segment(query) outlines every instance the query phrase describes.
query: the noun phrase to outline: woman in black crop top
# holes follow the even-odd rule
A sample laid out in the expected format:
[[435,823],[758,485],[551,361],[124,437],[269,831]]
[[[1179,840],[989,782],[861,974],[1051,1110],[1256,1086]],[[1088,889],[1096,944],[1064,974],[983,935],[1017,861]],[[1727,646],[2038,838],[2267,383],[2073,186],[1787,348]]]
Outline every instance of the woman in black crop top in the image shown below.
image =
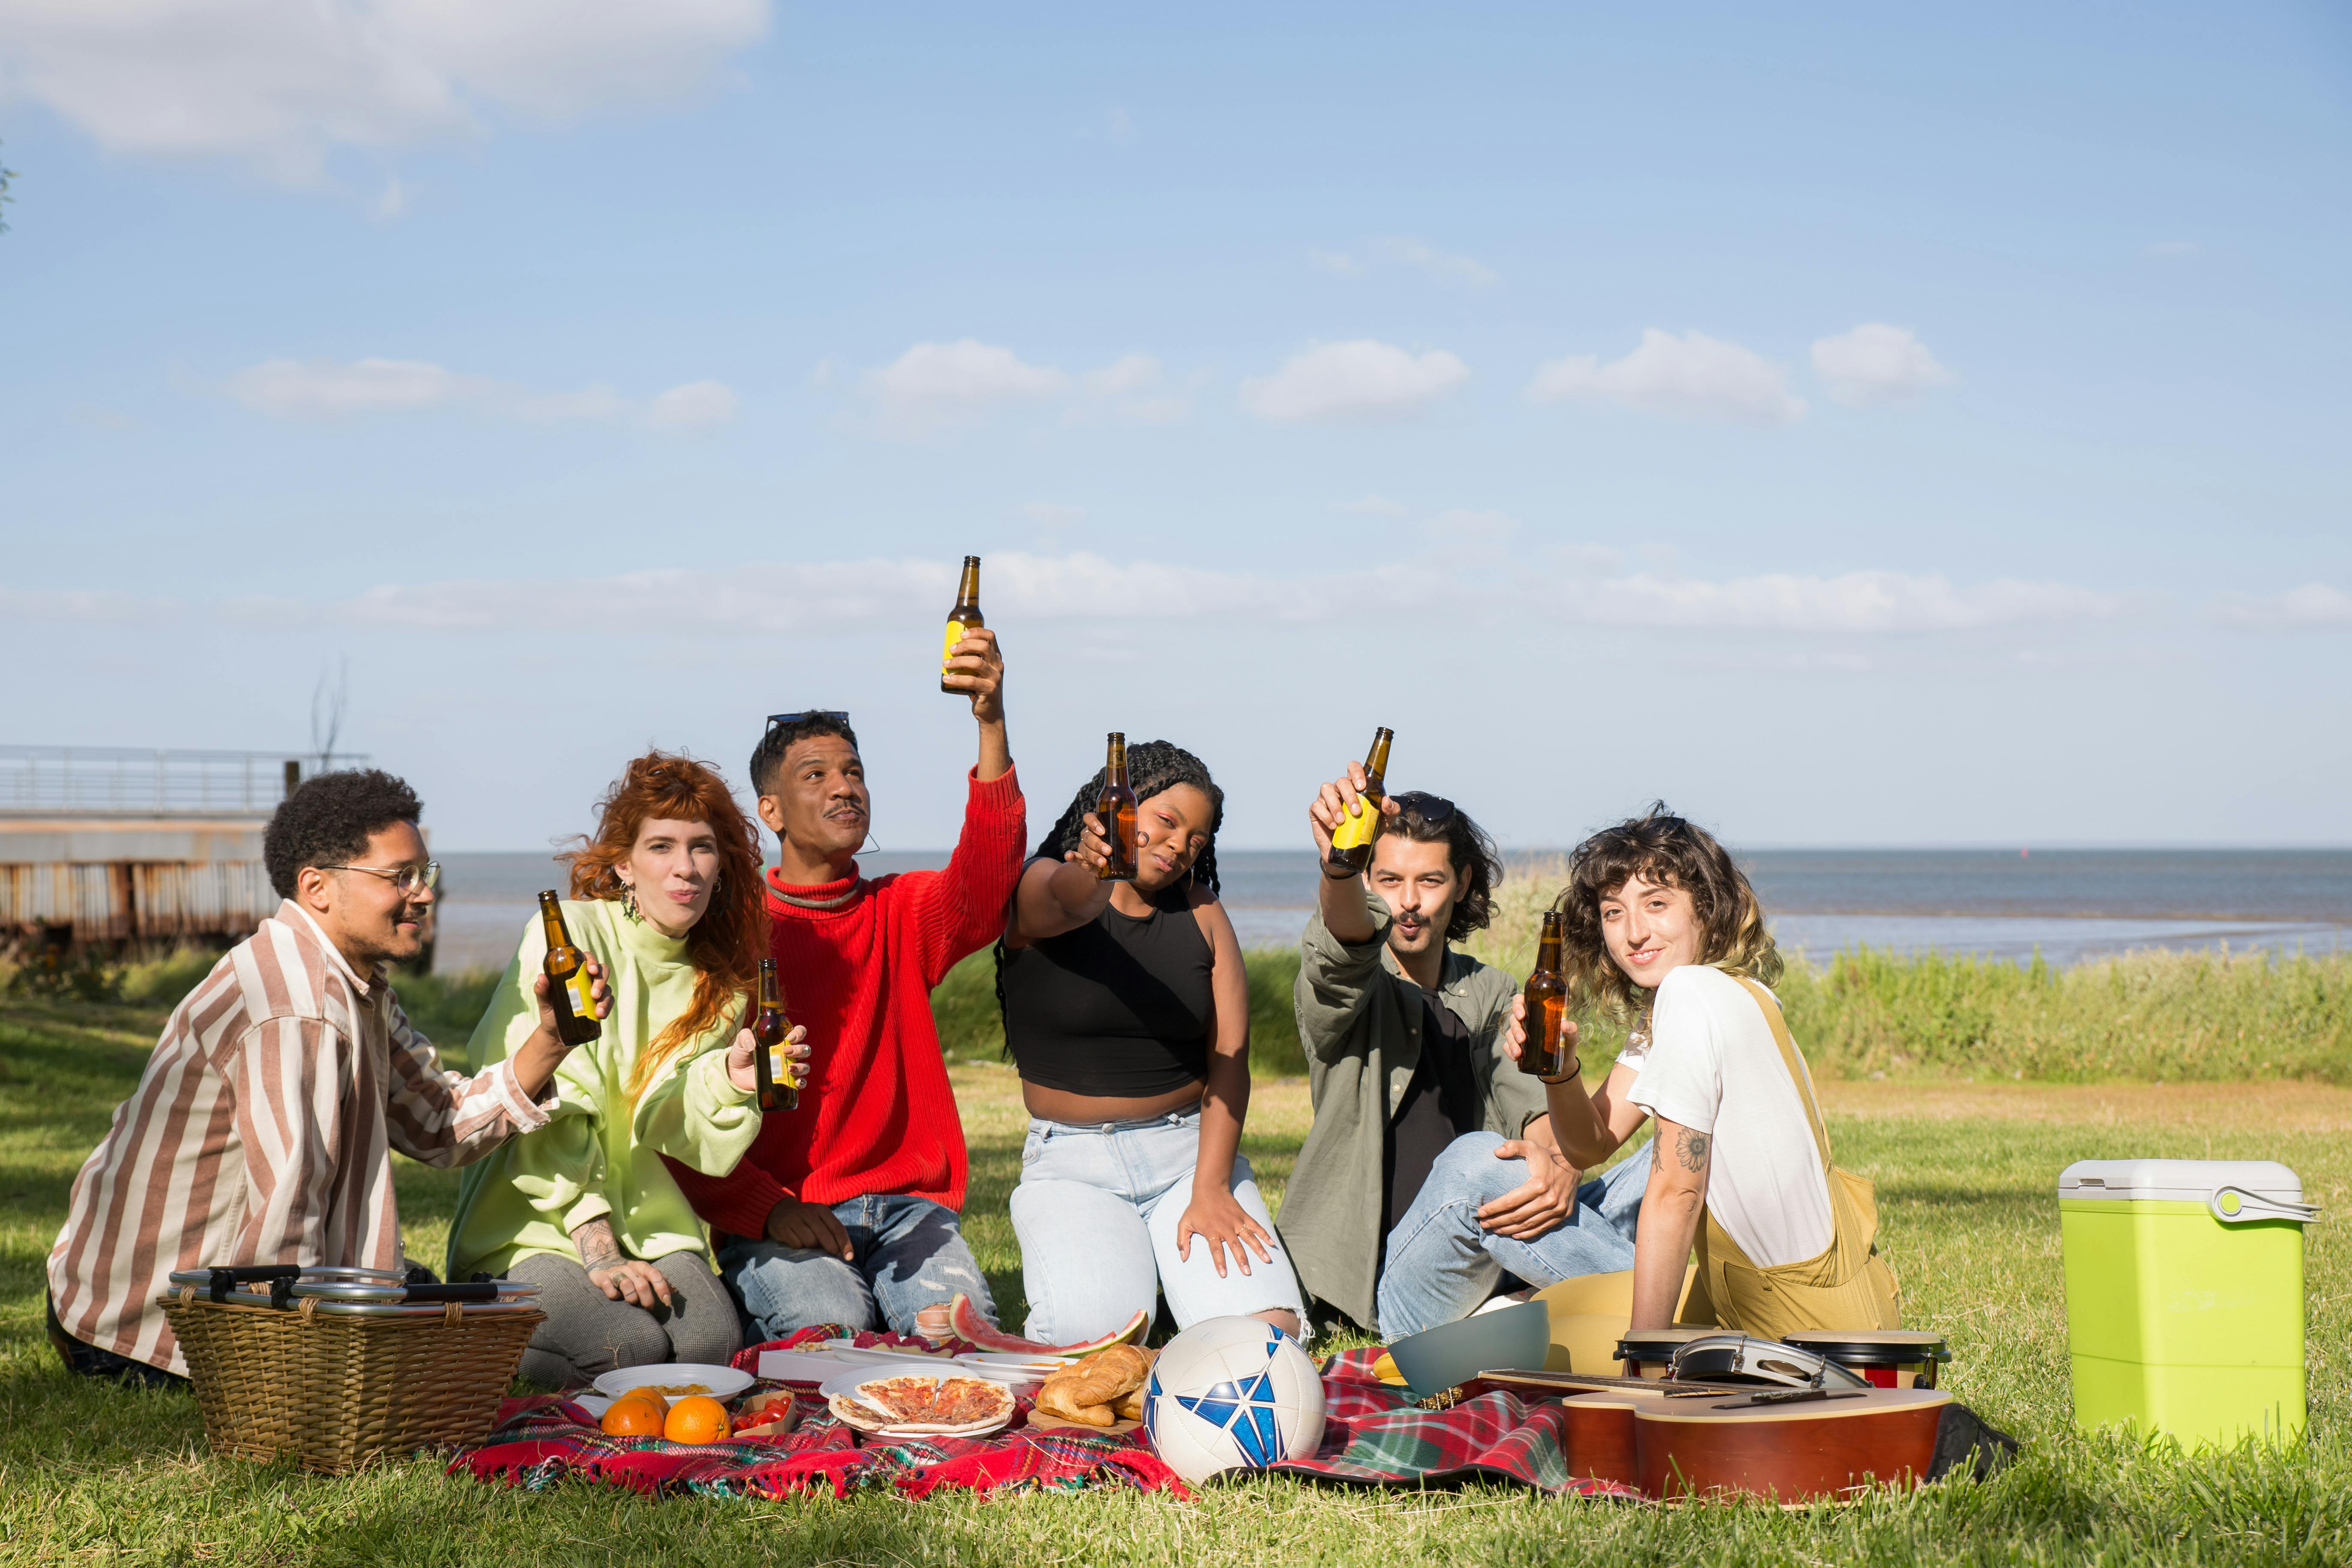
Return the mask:
[[1088,781],[1022,873],[998,956],[1008,1051],[1019,1067],[1031,1122],[1011,1213],[1023,1252],[1031,1339],[1074,1343],[1115,1331],[1164,1291],[1179,1329],[1211,1316],[1255,1314],[1296,1335],[1304,1318],[1297,1282],[1238,1142],[1248,1101],[1247,983],[1233,926],[1218,901],[1213,843],[1223,796],[1198,759],[1171,743],[1154,741],[1127,748],[1131,784],[1137,796],[1137,878],[1132,883],[1097,880],[1108,847],[1094,811],[1103,774]]

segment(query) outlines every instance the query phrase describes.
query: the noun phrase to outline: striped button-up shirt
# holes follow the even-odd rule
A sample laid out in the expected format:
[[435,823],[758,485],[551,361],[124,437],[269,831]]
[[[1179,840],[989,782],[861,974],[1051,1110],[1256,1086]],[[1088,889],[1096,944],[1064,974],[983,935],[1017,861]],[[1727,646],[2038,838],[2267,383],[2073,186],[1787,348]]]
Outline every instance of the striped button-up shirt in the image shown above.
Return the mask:
[[174,1011],[132,1096],[117,1108],[110,1131],[75,1178],[68,1220],[47,1260],[47,1279],[60,1326],[80,1341],[184,1375],[187,1368],[156,1300],[173,1270],[214,1266],[282,1263],[398,1269],[404,1266],[390,1152],[440,1167],[464,1164],[548,1121],[504,1060],[469,1079],[443,1068],[430,1042],[412,1028],[380,970],[362,976],[304,911],[289,900],[226,956]]

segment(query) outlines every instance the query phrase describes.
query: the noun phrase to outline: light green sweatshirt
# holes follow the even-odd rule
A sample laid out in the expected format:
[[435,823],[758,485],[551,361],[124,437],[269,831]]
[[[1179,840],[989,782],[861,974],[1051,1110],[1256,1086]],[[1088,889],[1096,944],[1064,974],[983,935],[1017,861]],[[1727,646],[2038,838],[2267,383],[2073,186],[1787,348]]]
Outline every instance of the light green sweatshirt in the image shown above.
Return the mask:
[[[549,1125],[518,1138],[465,1169],[447,1258],[446,1278],[460,1281],[478,1269],[499,1276],[523,1257],[551,1254],[579,1260],[570,1232],[604,1215],[624,1250],[648,1261],[682,1249],[709,1256],[705,1228],[658,1155],[665,1153],[713,1176],[730,1173],[756,1139],[762,1121],[751,1092],[738,1089],[725,1075],[725,1048],[741,1025],[739,1007],[675,1056],[632,1107],[626,1085],[637,1058],[667,1023],[689,1009],[696,979],[684,940],[662,937],[649,923],[626,917],[616,900],[564,900],[561,906],[572,942],[603,964],[614,1004],[600,1038],[571,1051],[557,1069]],[[468,1046],[475,1072],[516,1051],[538,1026],[533,983],[541,973],[547,945],[541,919],[535,912]]]

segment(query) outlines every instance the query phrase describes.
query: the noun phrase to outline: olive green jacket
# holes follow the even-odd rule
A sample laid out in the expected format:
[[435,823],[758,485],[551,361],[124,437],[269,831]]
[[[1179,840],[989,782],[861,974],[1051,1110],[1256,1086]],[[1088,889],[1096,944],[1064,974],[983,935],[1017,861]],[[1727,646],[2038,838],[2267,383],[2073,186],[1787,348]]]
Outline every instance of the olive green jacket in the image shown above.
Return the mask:
[[[1306,930],[1295,994],[1296,1018],[1308,1067],[1315,1121],[1285,1192],[1277,1229],[1307,1292],[1361,1325],[1375,1329],[1386,1131],[1419,1062],[1424,994],[1400,969],[1386,947],[1391,921],[1385,901],[1366,891],[1375,931],[1363,943],[1343,943],[1332,936],[1318,910]],[[1485,1130],[1513,1139],[1547,1107],[1538,1080],[1518,1070],[1503,1047],[1502,1032],[1518,981],[1449,946],[1444,960],[1439,995],[1468,1028]]]

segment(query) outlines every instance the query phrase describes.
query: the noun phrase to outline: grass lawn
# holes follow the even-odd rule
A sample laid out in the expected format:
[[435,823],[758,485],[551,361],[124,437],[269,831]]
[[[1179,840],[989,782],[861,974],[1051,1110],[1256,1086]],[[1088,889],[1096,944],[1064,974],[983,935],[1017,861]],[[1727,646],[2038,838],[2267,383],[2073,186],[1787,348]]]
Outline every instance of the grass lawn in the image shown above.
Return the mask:
[[[340,1481],[209,1457],[188,1396],[96,1387],[63,1374],[41,1334],[42,1261],[60,1223],[70,1177],[133,1082],[163,1016],[156,1006],[0,1003],[0,1562],[303,1563],[2330,1563],[2352,1559],[2352,1248],[2337,1235],[2352,1193],[2352,1091],[2312,1084],[2071,1085],[1895,1079],[1824,1084],[1839,1159],[1878,1182],[1885,1248],[1903,1276],[1909,1321],[1947,1333],[1957,1354],[1948,1384],[1994,1423],[2029,1441],[2021,1462],[1997,1480],[1801,1510],[1714,1504],[1669,1509],[1546,1500],[1500,1488],[1413,1495],[1326,1490],[1268,1479],[1212,1488],[1190,1504],[1116,1492],[911,1504],[888,1496],[749,1503],[683,1499],[656,1503],[582,1485],[539,1497],[444,1478],[431,1462],[390,1465]],[[2300,1171],[2309,1194],[2339,1218],[2309,1232],[2311,1439],[2303,1449],[2196,1459],[2070,1431],[2054,1175],[2071,1159],[2129,1155],[2279,1158]],[[1010,1069],[968,1061],[954,1068],[974,1160],[968,1228],[1010,1323],[1024,1310],[1006,1206],[1024,1125]],[[1246,1148],[1276,1201],[1309,1121],[1303,1082],[1260,1083]],[[438,1257],[457,1179],[403,1163],[398,1182],[415,1254]]]

